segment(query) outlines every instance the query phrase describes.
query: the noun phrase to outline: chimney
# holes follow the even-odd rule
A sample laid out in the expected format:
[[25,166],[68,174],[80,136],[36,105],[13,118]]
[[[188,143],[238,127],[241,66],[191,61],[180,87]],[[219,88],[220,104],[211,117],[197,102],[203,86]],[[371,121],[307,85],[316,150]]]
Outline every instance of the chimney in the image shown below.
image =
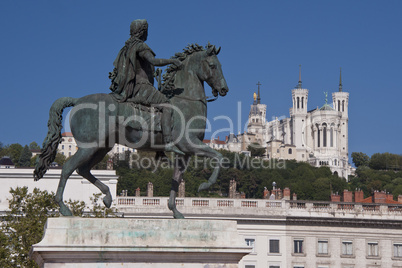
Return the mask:
[[340,202],[340,195],[337,193],[334,194],[333,192],[331,195],[331,202]]
[[241,195],[241,199],[246,199],[246,196],[244,192],[242,192]]
[[293,200],[297,200],[297,194],[295,193],[293,193]]
[[180,198],[184,198],[185,196],[185,182],[183,179],[179,185],[178,193],[178,197]]
[[283,191],[283,198],[286,200],[290,200],[290,190],[287,186]]
[[364,194],[362,190],[360,189],[356,189],[355,194],[355,202],[357,203],[361,203],[364,199]]
[[138,197],[140,197],[140,188],[138,187],[135,192],[135,196]]
[[381,192],[379,191],[375,191],[374,194],[374,203],[386,203],[386,193],[382,191]]
[[113,170],[113,159],[111,158],[107,160],[107,165],[106,169],[109,170]]
[[279,188],[275,191],[277,191],[276,198],[277,200],[281,200],[283,195],[282,196],[282,192],[280,188]]
[[402,203],[402,195],[398,195],[398,202],[401,203]]
[[393,195],[389,193],[386,194],[386,200],[388,201],[392,201],[390,202],[395,201],[393,199]]
[[147,197],[153,197],[153,184],[150,182],[148,182],[147,187]]
[[234,199],[236,196],[236,182],[233,178],[231,181],[230,179],[229,190],[229,198]]
[[269,196],[269,191],[266,186],[265,188],[264,186],[263,197],[264,199],[268,199],[270,195]]
[[345,189],[343,193],[343,202],[353,202],[353,192],[349,192],[349,191]]

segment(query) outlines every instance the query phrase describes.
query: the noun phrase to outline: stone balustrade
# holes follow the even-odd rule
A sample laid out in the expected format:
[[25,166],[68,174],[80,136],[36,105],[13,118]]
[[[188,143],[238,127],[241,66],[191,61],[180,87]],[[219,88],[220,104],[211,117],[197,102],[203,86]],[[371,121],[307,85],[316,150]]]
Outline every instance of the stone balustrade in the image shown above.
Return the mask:
[[[370,203],[325,202],[321,201],[285,200],[249,199],[202,198],[192,197],[176,198],[176,206],[184,215],[209,215],[218,217],[237,216],[260,217],[281,216],[304,217],[332,217],[351,218],[374,219],[389,219],[402,220],[402,205]],[[169,197],[130,197],[118,196],[114,203],[118,211],[127,214],[141,214],[146,215],[147,213],[168,214],[170,213],[167,206]]]

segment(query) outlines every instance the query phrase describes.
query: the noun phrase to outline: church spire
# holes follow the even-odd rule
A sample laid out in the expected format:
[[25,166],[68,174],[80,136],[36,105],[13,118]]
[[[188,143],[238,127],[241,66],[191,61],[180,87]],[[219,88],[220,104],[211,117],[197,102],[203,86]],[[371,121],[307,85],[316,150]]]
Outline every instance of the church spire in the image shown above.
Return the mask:
[[340,73],[339,88],[339,92],[342,92],[342,80],[341,67],[340,69]]
[[261,83],[259,81],[257,84],[258,88],[257,103],[258,104],[260,104],[260,99],[261,101],[260,94],[260,87]]
[[302,88],[301,73],[301,65],[299,65],[299,80],[297,88],[301,89]]

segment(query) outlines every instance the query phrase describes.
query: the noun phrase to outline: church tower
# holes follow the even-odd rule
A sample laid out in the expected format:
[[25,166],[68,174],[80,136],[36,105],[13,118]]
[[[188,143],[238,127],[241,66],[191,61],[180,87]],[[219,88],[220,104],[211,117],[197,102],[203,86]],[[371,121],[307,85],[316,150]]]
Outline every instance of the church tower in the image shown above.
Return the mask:
[[339,145],[338,150],[340,150],[340,155],[348,160],[348,109],[349,93],[343,91],[342,84],[342,74],[340,69],[340,75],[339,88],[338,92],[334,92],[332,95],[333,103],[333,107],[340,115],[340,124],[339,128],[340,130],[338,143]]
[[257,83],[258,89],[258,94],[254,92],[254,97],[253,95],[254,100],[250,110],[248,124],[248,132],[256,135],[254,141],[260,144],[261,145],[265,145],[264,142],[264,130],[266,122],[266,111],[267,107],[265,104],[261,104],[260,86],[261,86],[260,82]]
[[299,66],[299,80],[298,84],[292,91],[292,98],[293,106],[291,110],[291,117],[293,122],[292,127],[293,125],[292,136],[292,143],[297,149],[297,161],[304,161],[307,159],[306,148],[307,133],[305,128],[306,128],[307,113],[308,93],[308,89],[302,88],[301,73],[301,66]]

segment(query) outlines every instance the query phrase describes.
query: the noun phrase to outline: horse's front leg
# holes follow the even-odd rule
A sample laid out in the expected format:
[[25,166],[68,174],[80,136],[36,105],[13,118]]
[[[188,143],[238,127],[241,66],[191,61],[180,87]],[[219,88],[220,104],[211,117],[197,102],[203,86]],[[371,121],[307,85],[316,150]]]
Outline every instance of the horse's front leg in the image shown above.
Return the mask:
[[176,158],[175,161],[175,165],[173,177],[172,182],[172,187],[170,193],[168,205],[169,209],[173,212],[173,215],[175,219],[182,219],[184,218],[183,214],[178,211],[176,207],[176,198],[179,186],[182,180],[183,174],[186,168],[186,164],[188,163],[188,156],[181,158]]

